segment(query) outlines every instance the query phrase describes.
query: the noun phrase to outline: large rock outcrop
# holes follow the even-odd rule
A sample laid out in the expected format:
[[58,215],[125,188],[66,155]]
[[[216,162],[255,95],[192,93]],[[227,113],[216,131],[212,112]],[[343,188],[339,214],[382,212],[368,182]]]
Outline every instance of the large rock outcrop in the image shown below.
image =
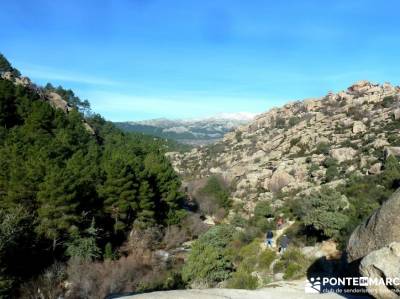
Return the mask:
[[384,153],[386,158],[390,156],[400,157],[400,147],[394,146],[392,146],[388,147],[390,146],[384,148]]
[[357,227],[350,237],[347,248],[348,261],[351,262],[359,260],[375,250],[378,250],[394,242],[400,242],[400,188],[375,212],[362,224]]
[[332,158],[336,159],[339,163],[350,160],[354,159],[355,155],[356,155],[357,151],[350,147],[346,147],[344,148],[340,148],[332,149],[330,152]]
[[54,92],[49,92],[46,97],[49,102],[54,108],[59,109],[60,109],[66,113],[68,113],[71,109],[72,111],[72,107],[70,107],[66,101],[58,94]]
[[169,154],[172,163],[177,172],[186,180],[202,179],[211,175],[220,175],[228,180],[232,187],[232,196],[235,202],[243,204],[243,216],[253,213],[252,207],[260,200],[269,200],[273,206],[277,202],[281,203],[288,199],[297,199],[329,181],[338,182],[345,182],[351,173],[362,175],[378,174],[382,168],[379,164],[383,151],[388,155],[400,155],[400,150],[396,150],[398,133],[400,135],[400,122],[394,119],[400,119],[400,87],[384,84],[380,85],[365,81],[360,81],[340,93],[329,93],[324,97],[291,102],[279,108],[274,108],[257,116],[253,122],[242,126],[224,136],[223,140],[212,145],[195,148],[191,152]]
[[291,183],[293,181],[293,177],[291,175],[286,172],[282,170],[276,170],[278,171],[274,172],[268,185],[269,186],[269,190],[273,192],[278,192],[284,187]]
[[370,253],[365,257],[362,260],[359,267],[360,273],[363,277],[367,277],[372,281],[378,281],[387,282],[389,279],[394,282],[389,285],[381,284],[370,284],[366,287],[369,293],[376,298],[383,299],[395,299],[400,297],[400,285],[398,280],[400,277],[400,243],[397,242]]

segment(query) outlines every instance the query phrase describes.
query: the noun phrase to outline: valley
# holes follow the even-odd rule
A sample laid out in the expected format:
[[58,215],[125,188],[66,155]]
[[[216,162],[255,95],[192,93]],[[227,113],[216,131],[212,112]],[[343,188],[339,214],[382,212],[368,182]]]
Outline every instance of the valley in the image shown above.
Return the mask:
[[[328,93],[325,97],[295,101],[258,115],[254,120],[227,125],[226,120],[208,120],[201,123],[207,132],[219,132],[212,144],[186,148],[146,132],[124,132],[98,115],[90,112],[90,104],[62,87],[36,85],[13,68],[3,55],[0,84],[0,167],[0,202],[1,206],[0,243],[2,298],[10,295],[16,298],[101,298],[126,294],[146,293],[131,298],[213,298],[228,297],[255,298],[259,296],[302,298],[305,285],[317,277],[344,277],[361,274],[374,279],[400,275],[394,266],[400,263],[397,215],[400,210],[399,184],[400,180],[400,88],[387,83],[381,85],[361,80],[340,93]],[[379,298],[394,298],[398,289],[396,285],[350,286],[365,296],[369,294]],[[158,120],[156,125],[176,134],[182,123]],[[338,298],[334,291],[326,295],[316,294],[315,298]],[[183,122],[193,131],[200,123]],[[271,246],[266,244],[266,232],[272,233]],[[31,264],[30,271],[24,271],[26,264]]]
[[151,135],[162,138],[171,139],[180,143],[196,146],[212,144],[222,139],[225,134],[232,131],[237,127],[245,124],[251,121],[256,115],[252,113],[222,113],[214,117],[210,117],[201,119],[172,120],[166,119],[157,119],[134,122],[121,122],[115,123],[116,126],[127,132],[133,132]]

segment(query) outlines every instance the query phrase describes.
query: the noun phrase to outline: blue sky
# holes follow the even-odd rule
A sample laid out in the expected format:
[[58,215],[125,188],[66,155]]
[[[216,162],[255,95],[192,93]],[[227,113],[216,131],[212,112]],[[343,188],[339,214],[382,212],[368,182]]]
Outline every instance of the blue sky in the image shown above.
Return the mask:
[[0,49],[20,71],[42,85],[47,82],[73,89],[78,96],[91,102],[93,110],[114,121],[147,119],[156,117],[187,118],[208,116],[223,112],[262,112],[274,106],[279,106],[290,100],[321,96],[330,91],[343,90],[353,82],[364,79],[382,83],[388,81],[398,85],[400,80],[400,34],[399,1],[341,0],[332,1],[316,0],[249,1],[237,0],[183,1],[169,0],[68,0],[2,1],[0,13]]

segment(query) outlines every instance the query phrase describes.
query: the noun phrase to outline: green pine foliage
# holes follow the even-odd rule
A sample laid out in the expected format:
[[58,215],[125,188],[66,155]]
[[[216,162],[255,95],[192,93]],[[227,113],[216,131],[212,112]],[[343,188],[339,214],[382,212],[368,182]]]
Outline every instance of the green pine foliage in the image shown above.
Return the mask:
[[[121,244],[136,223],[144,227],[179,223],[185,215],[179,178],[164,155],[165,149],[161,141],[135,134],[125,134],[95,113],[84,116],[83,110],[89,107],[70,91],[59,88],[45,87],[61,94],[75,109],[67,113],[54,108],[34,91],[14,84],[7,80],[0,79],[0,213],[16,213],[15,224],[6,219],[0,218],[0,287],[5,292],[25,278],[39,273],[55,260],[65,260],[69,257],[78,257],[85,260],[97,259],[104,255],[110,258],[110,252],[102,253],[98,248],[115,248]],[[27,256],[34,264],[29,271],[13,264],[18,261],[26,261]],[[18,229],[10,241],[1,234],[14,229]],[[88,231],[93,220],[97,231],[102,233],[94,236]],[[96,133],[94,135],[85,128],[84,122],[88,123]],[[22,217],[19,210],[22,206],[27,217]],[[0,66],[4,68],[4,61],[0,58]],[[20,238],[26,235],[30,238]],[[9,258],[10,251],[13,259]]]
[[317,231],[322,231],[325,236],[329,237],[338,238],[342,229],[349,220],[345,210],[347,209],[348,203],[342,196],[340,193],[332,189],[326,188],[322,188],[320,192],[316,192],[307,197],[303,198],[299,204],[297,212],[300,219],[301,218],[306,225],[310,225]]
[[192,284],[212,286],[219,282],[226,280],[231,277],[233,269],[232,256],[229,251],[229,246],[233,239],[235,230],[231,227],[227,225],[220,225],[211,229],[200,237],[194,244],[187,261],[184,266],[182,272],[182,277],[184,281]]
[[49,170],[49,174],[44,178],[44,182],[39,185],[39,190],[36,197],[38,204],[37,212],[38,216],[38,221],[37,230],[38,234],[52,240],[54,250],[59,240],[63,240],[71,231],[78,224],[80,216],[78,211],[79,201],[76,182],[77,178],[73,176],[67,169],[54,168],[54,170]]

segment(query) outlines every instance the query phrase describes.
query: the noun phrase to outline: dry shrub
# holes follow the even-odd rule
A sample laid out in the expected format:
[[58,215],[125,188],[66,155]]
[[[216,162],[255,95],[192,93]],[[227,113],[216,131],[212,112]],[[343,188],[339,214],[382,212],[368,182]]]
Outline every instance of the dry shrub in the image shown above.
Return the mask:
[[119,294],[127,292],[131,292],[166,288],[166,283],[175,283],[175,281],[168,282],[171,266],[163,261],[154,254],[155,250],[159,245],[162,239],[162,234],[159,228],[150,228],[145,230],[133,229],[130,234],[128,240],[120,249],[121,253],[126,254],[116,261],[106,260],[102,262],[92,262],[86,263],[70,260],[67,270],[68,277],[68,281],[70,285],[66,298],[81,299],[104,298],[112,294]]
[[51,266],[41,275],[37,278],[22,284],[20,288],[20,298],[29,299],[49,299],[58,298],[64,291],[64,281],[66,277],[66,270],[64,265],[60,263],[56,263]]
[[217,212],[219,208],[217,203],[216,203],[214,199],[208,196],[202,195],[196,195],[196,201],[199,207],[199,209],[203,214],[208,215],[215,215]]
[[[53,299],[63,295],[67,299],[92,299],[105,298],[113,294],[122,294],[128,292],[145,291],[182,287],[180,275],[175,272],[181,265],[179,259],[167,263],[154,254],[162,239],[162,234],[158,228],[151,228],[144,230],[135,229],[130,233],[129,238],[120,251],[123,253],[121,259],[90,262],[71,258],[66,267],[59,264],[54,265],[37,279],[23,285],[21,298],[38,299]],[[170,246],[182,242],[181,235],[185,235],[182,228],[173,226],[168,233]],[[192,219],[194,226],[198,231],[198,223]],[[175,239],[175,235],[180,237]]]
[[182,222],[182,227],[186,229],[188,236],[190,240],[196,238],[207,231],[209,227],[205,224],[201,218],[202,217],[198,214],[190,213]]
[[203,189],[207,182],[207,178],[202,178],[204,179],[200,179],[189,182],[187,186],[187,191],[189,195],[189,198],[195,202],[200,212],[207,215],[214,215],[214,214],[218,209],[218,205],[212,197],[206,195],[201,193],[200,190]]
[[67,271],[68,275],[68,280],[70,287],[67,293],[67,298],[75,299],[82,298],[89,299],[100,298],[104,298],[108,295],[118,293],[131,292],[139,289],[141,285],[155,280],[155,272],[160,273],[157,267],[158,261],[151,255],[139,255],[133,254],[126,257],[123,257],[116,261],[112,261],[108,260],[103,262],[82,263],[72,260],[69,263]]
[[201,234],[208,230],[208,226],[203,222],[198,214],[191,213],[184,219],[180,225],[173,225],[166,228],[165,231],[164,237],[162,242],[166,250],[179,247],[185,242],[196,238]]
[[158,246],[162,239],[162,228],[155,227],[151,227],[144,230],[136,228],[132,229],[130,233],[127,241],[119,250],[127,255],[134,253],[137,255],[143,255],[151,251],[155,250]]
[[175,248],[179,246],[188,239],[188,237],[185,231],[180,226],[176,225],[172,225],[167,228],[163,239],[163,243],[165,247],[166,250],[170,249]]
[[183,288],[183,283],[180,274],[177,272],[166,263],[162,262],[153,255],[149,256],[142,256],[133,254],[115,261],[108,260],[103,262],[81,263],[74,261],[70,261],[67,271],[69,288],[65,295],[65,299],[83,299],[112,298],[113,296],[145,291]]
[[216,223],[221,223],[223,219],[224,219],[227,214],[227,211],[223,208],[219,208],[214,215],[214,219]]

